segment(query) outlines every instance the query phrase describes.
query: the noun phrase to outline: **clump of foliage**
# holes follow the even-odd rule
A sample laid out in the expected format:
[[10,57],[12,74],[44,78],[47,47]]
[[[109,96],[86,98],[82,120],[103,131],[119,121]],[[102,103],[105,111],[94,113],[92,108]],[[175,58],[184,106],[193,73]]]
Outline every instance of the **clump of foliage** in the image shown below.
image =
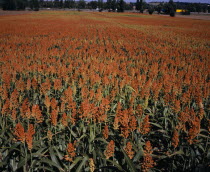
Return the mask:
[[154,7],[151,7],[151,5],[148,9],[149,14],[152,15],[154,11]]

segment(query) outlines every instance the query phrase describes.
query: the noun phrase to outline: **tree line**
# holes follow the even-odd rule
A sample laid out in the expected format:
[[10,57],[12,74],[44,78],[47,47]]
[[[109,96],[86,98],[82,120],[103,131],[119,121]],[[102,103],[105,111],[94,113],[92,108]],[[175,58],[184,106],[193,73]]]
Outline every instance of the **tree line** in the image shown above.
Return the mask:
[[3,10],[25,10],[26,7],[30,7],[30,8],[35,10],[39,10],[40,5],[39,7],[39,5],[41,1],[39,0],[0,0],[0,6],[1,6]]
[[145,9],[148,9],[148,11],[151,15],[155,10],[159,13],[164,12],[162,13],[174,15],[176,10],[177,9],[185,9],[189,11],[190,12],[210,12],[210,6],[207,5],[209,4],[193,3],[175,3],[171,0],[167,3],[161,3],[158,5],[154,6],[147,3],[142,0],[138,0],[134,3],[127,3],[126,4],[124,0],[108,0],[105,2],[102,0],[94,0],[89,2],[85,2],[84,0],[48,0],[49,1],[41,0],[0,0],[0,6],[1,6],[3,10],[25,10],[26,7],[30,7],[33,10],[39,10],[39,8],[64,8],[91,9],[95,9],[97,8],[101,10],[106,9],[110,11],[115,11],[122,12],[125,10],[134,10],[134,6],[137,11],[143,13]]
[[0,6],[1,6],[3,10],[25,10],[26,7],[29,7],[34,10],[38,10],[40,8],[78,8],[82,9],[86,8],[93,9],[99,8],[104,9],[110,9],[114,10],[117,9],[122,12],[126,9],[130,11],[132,7],[128,5],[123,1],[125,0],[108,0],[107,2],[103,2],[103,0],[93,1],[91,1],[87,3],[83,0],[76,1],[74,0],[50,0],[46,1],[42,0],[0,0]]

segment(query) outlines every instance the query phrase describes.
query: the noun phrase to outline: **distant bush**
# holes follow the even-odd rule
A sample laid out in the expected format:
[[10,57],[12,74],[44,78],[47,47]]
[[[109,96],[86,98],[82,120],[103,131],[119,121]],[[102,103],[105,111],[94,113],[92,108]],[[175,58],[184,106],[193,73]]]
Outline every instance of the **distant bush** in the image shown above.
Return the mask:
[[186,10],[180,13],[183,15],[190,15],[190,11],[188,10]]
[[150,15],[152,15],[154,11],[154,8],[153,7],[149,7],[148,11]]
[[171,9],[169,14],[171,17],[175,17],[175,10],[173,9]]

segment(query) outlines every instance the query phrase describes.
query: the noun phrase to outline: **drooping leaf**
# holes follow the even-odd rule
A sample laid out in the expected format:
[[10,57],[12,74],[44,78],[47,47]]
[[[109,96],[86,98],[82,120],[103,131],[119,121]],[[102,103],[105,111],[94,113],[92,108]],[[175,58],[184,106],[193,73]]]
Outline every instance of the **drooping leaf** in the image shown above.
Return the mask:
[[80,164],[76,170],[76,172],[81,172],[82,170],[82,168],[84,168],[87,160],[89,159],[87,155],[84,155],[82,162]]
[[136,168],[132,161],[128,156],[124,150],[122,146],[121,149],[122,153],[123,152],[125,159],[129,167],[129,168],[132,172],[136,172]]
[[60,164],[54,151],[52,147],[49,148],[49,149],[52,162],[56,164],[56,166],[60,167],[59,168],[59,169],[63,169],[62,168]]

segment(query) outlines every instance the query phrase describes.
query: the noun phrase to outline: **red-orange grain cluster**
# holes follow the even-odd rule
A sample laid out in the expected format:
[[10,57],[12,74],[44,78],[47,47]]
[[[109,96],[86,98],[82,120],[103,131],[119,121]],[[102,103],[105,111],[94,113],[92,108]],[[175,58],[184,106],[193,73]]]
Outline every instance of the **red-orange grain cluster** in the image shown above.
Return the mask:
[[[148,136],[154,128],[153,124],[165,115],[165,111],[158,109],[167,109],[176,119],[176,129],[172,127],[171,144],[176,149],[179,145],[179,134],[185,133],[188,144],[194,144],[202,127],[209,131],[209,120],[206,114],[210,90],[209,76],[210,72],[210,52],[209,46],[210,34],[209,30],[210,26],[209,21],[196,21],[177,18],[167,18],[154,16],[132,17],[132,13],[125,16],[111,13],[78,15],[72,12],[55,12],[51,14],[45,12],[32,15],[18,16],[0,16],[0,31],[0,115],[13,122],[14,136],[22,143],[26,142],[29,150],[33,149],[33,137],[41,129],[34,126],[42,126],[46,127],[43,133],[51,141],[56,130],[60,132],[66,128],[79,125],[82,120],[85,125],[94,124],[103,126],[100,131],[103,138],[109,142],[104,152],[107,159],[114,156],[115,140],[109,140],[112,132],[116,132],[124,139],[134,141],[133,135]],[[155,165],[152,155],[151,143],[147,141],[145,147],[145,154],[142,166],[143,170],[147,171]],[[75,150],[75,144],[68,142],[66,160],[71,162],[76,155]],[[125,150],[131,160],[135,154],[131,142],[127,142]],[[90,160],[93,167],[95,162]],[[23,128],[28,128],[27,133]]]

